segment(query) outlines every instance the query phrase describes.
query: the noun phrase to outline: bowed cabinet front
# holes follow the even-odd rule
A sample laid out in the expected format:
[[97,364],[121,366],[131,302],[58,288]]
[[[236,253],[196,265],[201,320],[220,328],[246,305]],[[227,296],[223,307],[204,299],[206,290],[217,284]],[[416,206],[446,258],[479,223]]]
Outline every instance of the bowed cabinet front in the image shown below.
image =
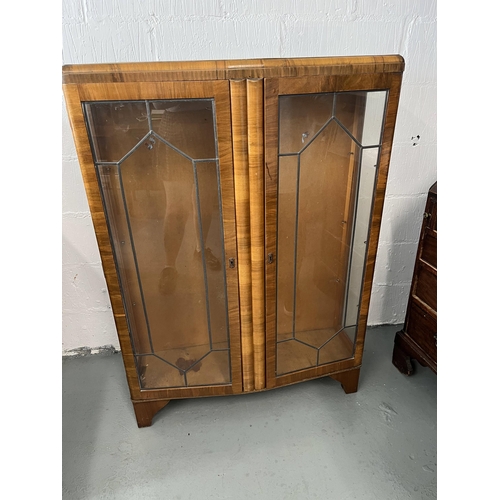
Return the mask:
[[346,392],[357,391],[380,222],[404,61],[400,56],[368,57],[64,66],[63,88],[106,279],[138,426],[150,426],[153,416],[172,399],[234,394],[264,390],[327,375],[341,382]]

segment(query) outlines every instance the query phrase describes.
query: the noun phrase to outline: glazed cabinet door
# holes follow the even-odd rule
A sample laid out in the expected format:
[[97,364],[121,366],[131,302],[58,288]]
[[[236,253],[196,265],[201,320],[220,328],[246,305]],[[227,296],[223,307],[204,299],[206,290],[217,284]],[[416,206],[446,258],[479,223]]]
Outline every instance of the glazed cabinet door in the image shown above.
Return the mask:
[[103,214],[100,245],[102,255],[111,249],[114,267],[106,276],[110,289],[119,288],[120,295],[113,304],[133,399],[187,397],[241,392],[241,374],[238,287],[232,154],[228,81],[203,82],[145,83],[86,85],[74,86],[81,103],[81,113],[88,140],[80,143],[80,153],[87,165],[86,186],[90,196],[100,193],[93,210],[94,224],[99,225],[99,213]]
[[[359,366],[362,352],[356,352],[356,345],[362,349],[370,285],[365,280],[370,233],[389,91],[387,80],[362,82],[346,78],[309,77],[270,79],[265,82],[266,126],[266,253],[269,257],[266,264],[266,307],[267,383],[270,388]],[[365,313],[361,314],[363,300]]]

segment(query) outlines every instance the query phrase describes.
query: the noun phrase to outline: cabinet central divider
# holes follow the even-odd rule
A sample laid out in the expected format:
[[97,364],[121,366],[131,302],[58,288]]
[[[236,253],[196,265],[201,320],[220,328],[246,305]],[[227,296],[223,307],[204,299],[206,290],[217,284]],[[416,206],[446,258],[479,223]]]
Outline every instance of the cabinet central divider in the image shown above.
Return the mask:
[[233,152],[236,223],[238,262],[239,292],[240,302],[241,339],[243,384],[243,391],[247,392],[255,390],[254,369],[253,311],[252,306],[252,274],[251,251],[250,216],[250,199],[248,143],[247,98],[247,85],[246,80],[230,80],[231,110],[233,129],[232,138]]
[[250,211],[251,259],[252,305],[253,333],[254,365],[254,382],[255,390],[265,389],[265,310],[264,287],[264,267],[265,257],[264,234],[264,176],[263,109],[263,79],[247,79],[247,86],[248,160],[249,179]]

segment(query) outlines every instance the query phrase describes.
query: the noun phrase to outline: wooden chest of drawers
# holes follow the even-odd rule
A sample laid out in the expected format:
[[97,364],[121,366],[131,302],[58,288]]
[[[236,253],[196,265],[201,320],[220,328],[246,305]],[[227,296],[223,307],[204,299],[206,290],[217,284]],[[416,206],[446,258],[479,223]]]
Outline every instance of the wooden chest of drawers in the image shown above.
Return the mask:
[[437,373],[437,182],[429,190],[420,237],[410,295],[404,328],[396,334],[392,363],[404,374],[411,375],[414,369],[410,359],[416,359],[422,366],[427,366]]

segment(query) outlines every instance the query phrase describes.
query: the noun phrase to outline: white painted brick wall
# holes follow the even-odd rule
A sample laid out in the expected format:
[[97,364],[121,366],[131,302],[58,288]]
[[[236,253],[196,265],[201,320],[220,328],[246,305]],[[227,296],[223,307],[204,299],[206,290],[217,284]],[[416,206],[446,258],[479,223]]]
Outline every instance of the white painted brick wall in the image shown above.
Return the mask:
[[[63,64],[184,60],[386,54],[400,53],[406,59],[406,65],[390,169],[368,324],[401,323],[404,319],[419,233],[427,192],[436,179],[436,0],[430,0],[312,0],[306,1],[264,0],[63,0]],[[85,346],[94,347],[110,344],[119,347],[94,234],[66,111],[63,106],[63,351]],[[411,140],[419,134],[419,141]]]

